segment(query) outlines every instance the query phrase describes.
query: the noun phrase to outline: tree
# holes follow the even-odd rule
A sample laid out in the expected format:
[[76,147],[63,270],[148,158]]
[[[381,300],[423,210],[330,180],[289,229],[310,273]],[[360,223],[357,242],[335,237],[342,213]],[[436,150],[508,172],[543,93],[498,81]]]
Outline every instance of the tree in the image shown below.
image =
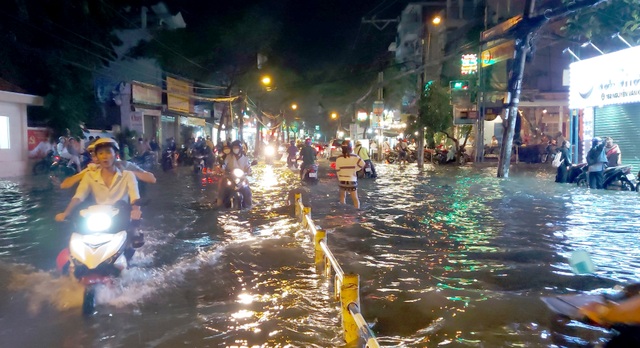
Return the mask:
[[114,57],[113,45],[118,43],[117,38],[110,33],[121,24],[117,16],[118,0],[90,1],[91,0],[61,1],[16,0],[3,6],[0,28],[0,47],[0,76],[34,94],[45,96],[45,106],[32,114],[37,120],[45,122],[59,134],[63,133],[67,128],[76,134],[80,133],[80,123],[87,121],[89,117],[95,113],[95,99],[93,95],[93,73]]
[[[597,42],[606,42],[611,40],[611,35],[618,32],[626,39],[638,43],[640,39],[640,21],[640,3],[636,0],[616,0],[606,2],[601,5],[575,12],[567,19],[566,23],[562,29],[568,35],[573,38],[578,38],[582,37]],[[568,4],[576,0],[563,0],[563,3]]]
[[[418,145],[419,149],[423,148],[424,131],[425,127],[429,147],[434,147],[434,136],[438,133],[444,134],[447,138],[452,140],[456,146],[456,160],[461,156],[472,128],[469,126],[462,127],[462,131],[465,135],[465,139],[462,146],[453,131],[453,116],[449,93],[447,89],[438,83],[432,83],[426,89],[419,101],[419,114],[412,126],[421,134]],[[418,153],[418,158],[420,162],[422,156]]]

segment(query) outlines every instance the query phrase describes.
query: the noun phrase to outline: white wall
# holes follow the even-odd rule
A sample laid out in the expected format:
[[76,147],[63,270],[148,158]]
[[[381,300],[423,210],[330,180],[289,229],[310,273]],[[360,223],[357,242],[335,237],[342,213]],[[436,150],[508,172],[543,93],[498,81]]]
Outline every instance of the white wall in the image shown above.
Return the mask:
[[[9,117],[9,128],[10,132],[9,137],[9,149],[0,149],[0,178],[12,177],[25,175],[29,173],[28,166],[27,118],[26,113],[26,105],[13,103],[4,102],[0,101],[0,116],[5,116]],[[4,136],[4,134],[0,134],[0,136]]]

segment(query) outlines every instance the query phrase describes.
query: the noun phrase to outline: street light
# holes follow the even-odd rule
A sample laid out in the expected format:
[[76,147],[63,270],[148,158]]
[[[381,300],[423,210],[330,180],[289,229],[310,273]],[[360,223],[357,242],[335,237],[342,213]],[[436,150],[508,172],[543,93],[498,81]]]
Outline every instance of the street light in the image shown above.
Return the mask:
[[334,113],[331,113],[331,119],[335,119],[334,120],[338,118],[338,114],[336,112],[332,112]]
[[270,85],[272,81],[270,76],[263,76],[261,80],[262,84],[266,86],[268,86]]
[[298,107],[296,103],[292,103],[294,104],[291,104],[291,108],[292,110],[296,110]]
[[439,25],[441,22],[441,17],[439,16],[435,16],[437,17],[433,18],[432,23],[435,25]]

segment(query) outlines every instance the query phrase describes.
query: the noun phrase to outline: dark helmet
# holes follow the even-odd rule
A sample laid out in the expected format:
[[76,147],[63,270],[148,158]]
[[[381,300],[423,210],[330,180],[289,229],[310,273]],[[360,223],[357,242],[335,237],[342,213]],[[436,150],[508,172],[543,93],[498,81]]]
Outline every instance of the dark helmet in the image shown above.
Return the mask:
[[306,138],[305,141],[305,145],[309,145],[311,144],[311,140],[310,138]]
[[242,149],[242,143],[238,140],[236,140],[232,142],[230,146],[231,148],[236,147],[240,147],[238,148]]
[[351,150],[352,148],[351,142],[348,140],[344,140],[341,145],[341,146],[343,149],[347,148],[347,149]]
[[592,140],[592,146],[597,146],[602,141],[601,138],[597,137],[594,137]]

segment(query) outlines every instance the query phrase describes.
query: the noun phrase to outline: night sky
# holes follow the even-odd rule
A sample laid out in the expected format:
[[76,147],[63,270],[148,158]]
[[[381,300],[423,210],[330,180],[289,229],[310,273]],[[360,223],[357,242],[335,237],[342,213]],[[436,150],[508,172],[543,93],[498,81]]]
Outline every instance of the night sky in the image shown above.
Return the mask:
[[187,1],[167,0],[172,9],[181,11],[188,26],[197,26],[204,21],[216,20],[222,16],[234,15],[255,6],[282,23],[282,34],[276,50],[282,54],[282,58],[289,67],[298,70],[310,65],[340,65],[358,68],[366,67],[382,55],[388,56],[387,49],[395,37],[396,25],[391,25],[381,32],[370,24],[361,24],[362,17],[370,18],[373,14],[380,18],[397,18],[409,0],[259,0],[224,3],[195,0]]

